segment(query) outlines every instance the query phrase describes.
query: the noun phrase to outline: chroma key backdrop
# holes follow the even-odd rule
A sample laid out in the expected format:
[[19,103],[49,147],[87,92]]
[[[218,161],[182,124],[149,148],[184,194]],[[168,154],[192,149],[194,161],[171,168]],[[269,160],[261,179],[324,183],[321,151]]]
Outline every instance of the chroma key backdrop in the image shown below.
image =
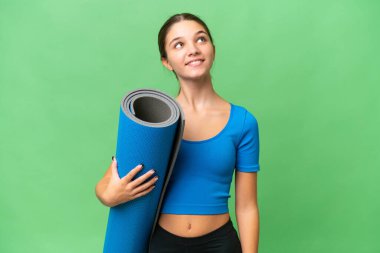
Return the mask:
[[[120,100],[130,90],[141,88],[154,88],[176,97],[178,85],[174,75],[161,64],[157,41],[158,31],[165,20],[175,13],[189,12],[201,17],[210,28],[216,48],[216,58],[211,72],[214,88],[222,97],[251,111],[258,119],[260,138],[260,171],[258,175],[258,198],[260,214],[259,253],[334,253],[338,252],[369,253],[380,252],[379,236],[380,232],[380,144],[380,68],[379,1],[328,0],[206,1],[154,1],[106,1],[0,0],[0,252],[77,253],[102,252],[109,208],[101,204],[95,196],[95,186],[111,163],[111,156],[115,154]],[[234,184],[232,184],[229,206],[233,224],[237,226],[234,205]]]

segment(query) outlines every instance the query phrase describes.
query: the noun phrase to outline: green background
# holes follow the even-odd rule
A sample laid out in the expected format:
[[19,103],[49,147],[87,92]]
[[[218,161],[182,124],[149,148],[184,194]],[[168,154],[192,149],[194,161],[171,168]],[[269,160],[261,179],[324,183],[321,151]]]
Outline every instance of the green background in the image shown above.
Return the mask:
[[[261,149],[258,188],[260,215],[260,253],[365,252],[380,252],[379,236],[380,232],[379,140],[380,106],[379,1],[337,0],[304,1],[300,0],[234,1],[104,1],[0,0],[0,252],[101,252],[109,210],[96,199],[94,188],[111,162],[111,156],[115,153],[119,105],[122,96],[134,88],[156,88],[175,96],[179,88],[174,75],[160,64],[156,35],[164,21],[174,13],[190,12],[200,16],[209,25],[216,47],[216,58],[212,71],[214,89],[224,98],[236,104],[243,105],[255,115],[259,123]],[[229,205],[234,216],[233,197]]]

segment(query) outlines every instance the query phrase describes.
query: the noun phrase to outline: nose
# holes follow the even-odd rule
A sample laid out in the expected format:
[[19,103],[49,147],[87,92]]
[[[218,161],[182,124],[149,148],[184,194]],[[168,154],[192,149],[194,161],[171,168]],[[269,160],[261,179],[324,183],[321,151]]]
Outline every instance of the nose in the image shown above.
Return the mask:
[[197,55],[199,52],[199,50],[196,44],[192,43],[189,43],[188,50],[189,55]]

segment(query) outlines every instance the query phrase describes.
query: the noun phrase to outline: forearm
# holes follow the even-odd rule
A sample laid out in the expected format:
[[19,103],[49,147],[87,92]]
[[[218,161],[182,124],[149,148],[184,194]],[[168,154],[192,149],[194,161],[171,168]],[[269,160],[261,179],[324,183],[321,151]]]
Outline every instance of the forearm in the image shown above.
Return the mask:
[[242,253],[258,253],[259,231],[259,211],[257,207],[246,207],[244,208],[236,208],[236,217],[238,225],[239,234],[242,247]]
[[104,194],[106,188],[109,182],[109,177],[103,177],[98,183],[96,186],[95,191],[97,197],[100,201],[100,202],[106,206],[110,206],[109,200],[108,200]]

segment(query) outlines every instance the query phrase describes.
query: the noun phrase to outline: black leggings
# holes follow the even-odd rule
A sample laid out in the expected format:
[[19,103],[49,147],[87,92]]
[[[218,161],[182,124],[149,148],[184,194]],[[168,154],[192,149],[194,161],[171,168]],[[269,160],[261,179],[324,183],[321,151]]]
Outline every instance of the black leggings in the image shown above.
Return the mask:
[[163,228],[157,223],[157,225],[151,241],[149,253],[241,253],[242,251],[240,241],[237,232],[233,226],[231,219],[228,222],[217,229],[204,235],[197,237],[182,237],[171,233]]

